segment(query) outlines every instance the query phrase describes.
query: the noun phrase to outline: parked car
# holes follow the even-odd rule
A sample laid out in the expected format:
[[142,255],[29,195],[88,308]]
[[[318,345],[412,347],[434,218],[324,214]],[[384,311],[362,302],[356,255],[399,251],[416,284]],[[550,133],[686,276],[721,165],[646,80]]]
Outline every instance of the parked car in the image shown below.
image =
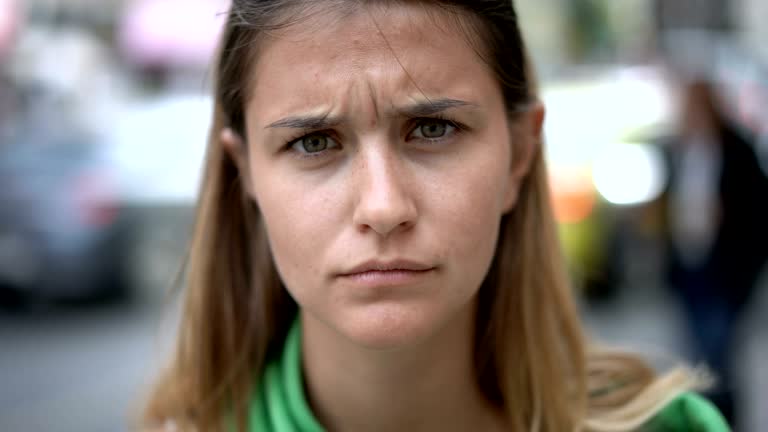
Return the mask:
[[0,145],[0,288],[2,300],[6,305],[29,301],[125,297],[130,291],[126,270],[126,257],[130,226],[118,203],[111,170],[101,157],[98,143],[74,132],[53,134],[42,128],[18,135],[16,141]]

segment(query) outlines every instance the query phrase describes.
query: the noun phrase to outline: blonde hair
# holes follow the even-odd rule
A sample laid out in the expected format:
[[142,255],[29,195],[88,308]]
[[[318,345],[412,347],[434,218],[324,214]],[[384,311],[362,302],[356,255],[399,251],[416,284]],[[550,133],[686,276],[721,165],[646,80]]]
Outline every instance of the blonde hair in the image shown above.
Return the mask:
[[[298,308],[281,283],[271,257],[263,222],[255,203],[246,194],[235,163],[226,155],[219,138],[224,127],[243,134],[244,108],[248,86],[244,79],[253,65],[260,33],[292,24],[300,13],[276,23],[289,10],[296,11],[302,0],[279,0],[255,2],[234,1],[223,39],[217,71],[216,99],[202,186],[188,261],[186,294],[176,353],[167,369],[162,374],[147,405],[143,421],[148,428],[170,420],[185,430],[223,431],[225,418],[231,413],[239,430],[247,430],[247,408],[255,383],[269,356],[279,349]],[[498,245],[489,271],[479,291],[475,341],[477,381],[485,396],[503,411],[511,429],[535,432],[559,432],[578,429],[599,432],[629,431],[640,427],[674,397],[700,383],[696,375],[682,368],[660,377],[639,356],[592,347],[585,338],[565,270],[550,201],[545,162],[539,150],[528,176],[523,180],[517,207],[502,219]],[[480,41],[478,52],[499,76],[510,111],[536,99],[536,86],[510,1],[431,1],[454,8],[462,19],[461,26]]]

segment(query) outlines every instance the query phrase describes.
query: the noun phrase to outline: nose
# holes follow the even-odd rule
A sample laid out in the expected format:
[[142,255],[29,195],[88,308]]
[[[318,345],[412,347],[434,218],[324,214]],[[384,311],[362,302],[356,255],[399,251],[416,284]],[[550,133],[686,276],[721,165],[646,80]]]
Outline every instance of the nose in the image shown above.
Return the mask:
[[415,224],[418,214],[413,197],[413,185],[410,185],[407,176],[397,155],[391,154],[386,150],[381,151],[371,151],[369,155],[360,155],[361,159],[356,168],[356,176],[354,180],[358,186],[358,199],[353,216],[353,222],[363,232],[371,230],[383,237],[399,231],[407,230]]

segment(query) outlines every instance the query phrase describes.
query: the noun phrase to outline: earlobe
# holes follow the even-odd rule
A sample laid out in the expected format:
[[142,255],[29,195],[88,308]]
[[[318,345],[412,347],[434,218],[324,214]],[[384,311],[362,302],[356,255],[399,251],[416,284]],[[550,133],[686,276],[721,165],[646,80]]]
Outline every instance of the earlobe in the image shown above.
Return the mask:
[[219,141],[225,152],[235,164],[238,170],[244,188],[248,194],[252,196],[249,171],[248,166],[247,154],[244,140],[235,132],[229,128],[223,128],[219,137]]

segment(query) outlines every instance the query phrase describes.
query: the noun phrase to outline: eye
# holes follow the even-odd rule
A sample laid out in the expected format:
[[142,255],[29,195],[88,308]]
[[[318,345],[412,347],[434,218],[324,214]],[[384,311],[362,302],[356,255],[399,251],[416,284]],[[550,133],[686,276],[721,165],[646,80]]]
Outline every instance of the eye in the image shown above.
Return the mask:
[[456,127],[452,122],[446,120],[436,119],[425,119],[419,121],[411,134],[411,138],[431,140],[438,140],[447,137],[455,131]]
[[290,143],[291,149],[305,155],[316,154],[321,153],[327,150],[338,147],[338,143],[327,135],[319,133],[315,133],[306,135]]

